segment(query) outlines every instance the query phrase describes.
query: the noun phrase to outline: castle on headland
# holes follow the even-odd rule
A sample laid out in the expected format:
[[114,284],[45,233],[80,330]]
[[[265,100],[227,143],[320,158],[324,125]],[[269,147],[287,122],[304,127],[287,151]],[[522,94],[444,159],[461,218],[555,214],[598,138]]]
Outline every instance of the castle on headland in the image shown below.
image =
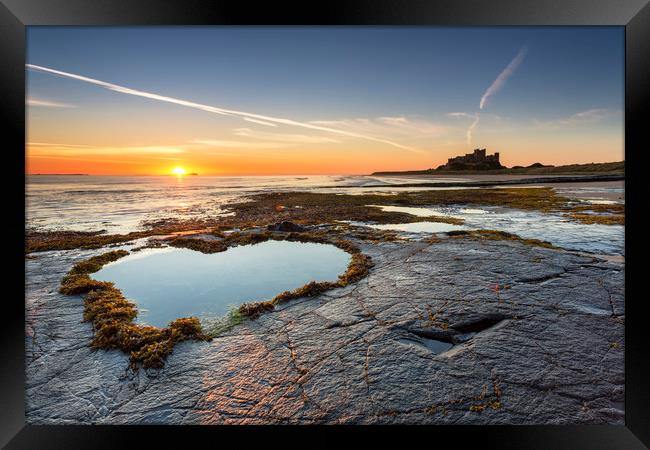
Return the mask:
[[460,156],[449,158],[447,164],[438,167],[436,170],[481,170],[498,169],[503,168],[499,161],[499,154],[497,151],[492,155],[486,155],[486,149],[476,149],[471,153]]

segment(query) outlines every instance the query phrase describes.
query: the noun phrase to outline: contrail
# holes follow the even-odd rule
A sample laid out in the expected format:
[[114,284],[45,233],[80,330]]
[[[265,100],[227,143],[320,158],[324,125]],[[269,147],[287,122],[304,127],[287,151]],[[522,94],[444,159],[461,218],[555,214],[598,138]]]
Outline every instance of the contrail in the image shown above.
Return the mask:
[[29,106],[39,106],[59,108],[71,108],[75,106],[69,104],[57,102],[28,98],[25,103]]
[[466,135],[467,137],[467,144],[471,146],[472,142],[473,132],[476,127],[478,124],[480,119],[480,115],[477,113],[474,120],[471,124],[467,131]]
[[244,117],[244,120],[254,123],[255,123],[267,126],[276,127],[277,127],[277,125],[273,123],[261,121],[262,120],[253,119],[246,117]]
[[479,122],[480,118],[480,113],[471,114],[463,112],[452,112],[447,114],[448,116],[455,117],[461,117],[465,118],[472,119],[472,121],[468,128],[466,132],[466,141],[468,145],[472,145],[473,132],[477,126]]
[[422,151],[388,140],[364,135],[337,129],[310,124],[289,119],[273,117],[240,111],[226,109],[157,94],[133,89],[99,80],[41,66],[30,64],[26,64],[27,68],[33,70],[52,74],[81,81],[92,84],[117,92],[175,104],[218,114],[223,115],[228,115],[241,117],[249,121],[260,121],[300,127],[363,139],[382,143],[413,152],[420,153]]
[[508,65],[498,76],[485,92],[481,98],[480,103],[480,108],[482,111],[487,104],[490,97],[501,89],[508,78],[512,75],[523,60],[527,52],[527,47],[523,46],[513,60]]

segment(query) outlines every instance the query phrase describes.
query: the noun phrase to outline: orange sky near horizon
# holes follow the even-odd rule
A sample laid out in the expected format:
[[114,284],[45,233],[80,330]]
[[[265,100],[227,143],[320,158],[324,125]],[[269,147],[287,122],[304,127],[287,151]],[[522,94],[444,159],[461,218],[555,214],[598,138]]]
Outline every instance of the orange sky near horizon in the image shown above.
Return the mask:
[[[105,147],[38,145],[28,144],[26,150],[26,174],[54,173],[59,174],[119,175],[170,175],[175,167],[182,167],[187,173],[220,176],[299,175],[355,175],[383,171],[418,170],[433,168],[445,163],[447,158],[471,152],[473,147],[465,145],[444,146],[441,150],[423,150],[417,153],[377,144],[356,143],[354,151],[355,143],[350,142],[345,145],[313,149],[314,145],[294,148],[246,149],[224,149],[213,147],[185,148],[179,146]],[[620,161],[625,159],[622,150],[619,158],[611,158],[613,143],[595,138],[582,143],[567,143],[566,148],[559,148],[556,142],[535,141],[527,144],[526,152],[521,151],[521,142],[514,141],[510,145],[492,146],[488,141],[480,148],[487,148],[488,155],[499,150],[502,164],[508,167],[515,165],[525,166],[537,162],[556,165],[583,163]],[[585,147],[589,150],[577,155],[575,149]]]
[[[439,166],[449,158],[467,153],[478,147],[487,149],[488,155],[498,151],[504,166],[527,165],[537,162],[556,165],[624,160],[623,124],[621,111],[598,109],[542,122],[481,113],[480,124],[468,135],[474,118],[471,114],[453,113],[428,117],[416,115],[388,117],[348,118],[319,121],[304,117],[298,118],[308,127],[282,124],[253,123],[239,117],[219,116],[190,108],[149,101],[133,103],[133,99],[117,97],[124,105],[103,107],[101,102],[72,107],[43,106],[32,101],[27,106],[26,172],[30,174],[45,173],[80,173],[96,175],[168,175],[176,165],[201,175],[332,175],[367,174],[378,171],[422,170]],[[114,101],[115,93],[107,91],[100,94]]]

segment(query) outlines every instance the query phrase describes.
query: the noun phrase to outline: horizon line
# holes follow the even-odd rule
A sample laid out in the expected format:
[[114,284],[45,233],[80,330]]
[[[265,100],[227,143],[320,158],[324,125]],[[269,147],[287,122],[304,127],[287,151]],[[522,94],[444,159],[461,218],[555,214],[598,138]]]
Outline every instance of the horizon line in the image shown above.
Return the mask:
[[[134,177],[146,176],[155,177],[175,177],[179,178],[192,177],[294,177],[298,176],[302,177],[325,176],[367,176],[377,172],[393,172],[397,173],[401,172],[424,171],[433,169],[434,168],[419,169],[405,169],[399,170],[381,169],[368,173],[314,173],[310,174],[300,173],[290,173],[286,174],[280,173],[258,174],[219,174],[207,173],[203,174],[197,173],[190,173],[182,175],[178,175],[171,173],[163,173],[159,174],[147,173],[138,174],[108,173],[95,174],[91,173],[81,173],[77,172],[73,173],[35,173],[25,172],[25,176],[111,176]],[[625,159],[622,160],[597,162],[575,163],[556,165],[552,167],[563,167],[575,165],[604,164],[625,163]],[[517,165],[509,167],[503,167],[503,169],[498,169],[486,170],[487,173],[493,170],[513,169]],[[475,173],[477,170],[468,170]],[[528,168],[525,165],[520,168]]]

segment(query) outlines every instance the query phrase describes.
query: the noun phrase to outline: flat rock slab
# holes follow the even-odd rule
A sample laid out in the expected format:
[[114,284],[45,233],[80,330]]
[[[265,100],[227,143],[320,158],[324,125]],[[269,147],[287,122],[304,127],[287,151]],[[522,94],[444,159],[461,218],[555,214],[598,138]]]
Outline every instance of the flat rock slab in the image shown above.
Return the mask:
[[92,326],[82,321],[83,298],[58,294],[59,281],[75,262],[107,250],[47,252],[26,261],[26,415],[30,424],[145,424],[336,423],[483,424],[624,424],[624,265],[570,252],[533,247],[517,242],[448,238],[432,244],[414,241],[358,244],[376,263],[369,276],[359,283],[288,303],[209,342],[183,342],[176,347],[162,370],[129,370],[127,355],[117,351],[91,350]]

